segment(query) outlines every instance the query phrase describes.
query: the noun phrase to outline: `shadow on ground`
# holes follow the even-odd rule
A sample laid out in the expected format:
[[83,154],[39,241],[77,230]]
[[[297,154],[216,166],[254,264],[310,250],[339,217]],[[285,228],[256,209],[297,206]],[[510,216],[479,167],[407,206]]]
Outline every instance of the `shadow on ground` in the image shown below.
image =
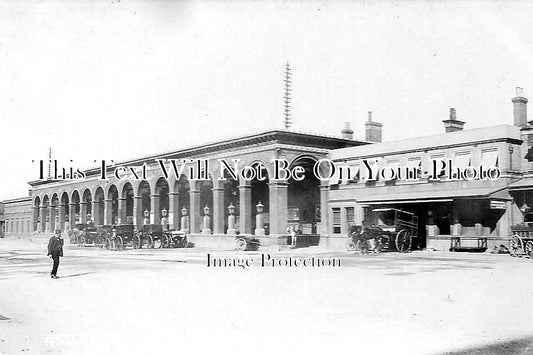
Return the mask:
[[441,355],[533,355],[533,337],[527,337],[529,338],[524,338],[495,343],[479,347],[467,349],[451,352],[442,353]]

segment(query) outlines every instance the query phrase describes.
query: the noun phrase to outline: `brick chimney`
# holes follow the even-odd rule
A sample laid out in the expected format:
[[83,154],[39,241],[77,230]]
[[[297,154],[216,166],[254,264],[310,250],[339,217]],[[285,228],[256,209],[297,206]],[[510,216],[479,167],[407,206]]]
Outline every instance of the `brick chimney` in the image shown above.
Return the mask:
[[365,124],[366,136],[366,141],[379,143],[382,142],[382,123],[372,121],[372,113],[370,110],[368,113],[368,120]]
[[528,99],[523,96],[523,88],[520,87],[516,87],[516,95],[513,99],[512,97],[514,116],[514,125],[518,127],[523,127],[527,125],[527,105]]
[[443,121],[445,125],[445,132],[447,133],[464,130],[463,129],[463,125],[464,127],[465,122],[456,119],[456,112],[455,108],[450,108],[450,115],[448,120],[443,120]]
[[344,139],[353,140],[353,135],[354,131],[351,128],[350,122],[344,122],[344,127],[341,132],[342,134],[342,138]]

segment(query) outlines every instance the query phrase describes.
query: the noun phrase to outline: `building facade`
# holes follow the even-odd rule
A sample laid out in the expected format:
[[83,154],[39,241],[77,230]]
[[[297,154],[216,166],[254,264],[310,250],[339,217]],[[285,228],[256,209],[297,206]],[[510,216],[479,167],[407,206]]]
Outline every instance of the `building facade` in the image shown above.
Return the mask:
[[34,232],[32,225],[32,197],[24,197],[22,198],[12,199],[3,201],[4,211],[4,237],[18,237],[27,236]]
[[[317,243],[320,235],[327,232],[327,183],[323,184],[315,178],[312,169],[316,161],[327,157],[331,150],[364,144],[349,137],[338,138],[284,131],[270,131],[254,135],[219,142],[122,163],[118,165],[132,167],[140,174],[145,166],[145,179],[140,179],[131,172],[125,172],[119,179],[113,176],[114,167],[108,169],[109,178],[102,181],[100,169],[93,169],[86,172],[86,178],[80,181],[73,180],[61,181],[50,179],[31,182],[32,230],[37,233],[52,233],[55,229],[68,230],[78,223],[86,223],[89,219],[97,225],[134,224],[138,230],[149,224],[168,224],[168,228],[186,231],[191,241],[198,245],[212,245],[226,236],[228,241],[232,241],[235,234],[256,235],[264,245],[285,245],[288,224],[301,224],[304,234]],[[204,159],[209,160],[207,180],[196,180],[191,176],[178,179],[171,171],[171,164],[166,165],[171,175],[167,178],[163,176],[159,160]],[[232,163],[233,159],[239,159],[239,166],[258,168],[266,179],[232,179],[226,168],[223,181],[219,159]],[[289,167],[300,166],[304,168],[306,178],[302,181],[291,180],[287,181],[274,180],[271,159],[283,159],[289,163]],[[230,215],[234,216],[236,224],[230,223]]]
[[[263,245],[285,246],[288,226],[299,225],[306,245],[318,244],[337,249],[345,249],[349,227],[363,224],[374,208],[393,207],[412,212],[418,216],[419,248],[431,247],[443,250],[449,248],[451,239],[458,236],[487,238],[489,246],[507,243],[512,226],[533,220],[533,214],[529,206],[533,206],[533,126],[527,121],[527,100],[519,89],[512,100],[514,111],[514,124],[463,130],[464,122],[457,119],[456,109],[450,109],[450,116],[444,120],[444,134],[381,143],[382,124],[374,121],[370,112],[365,127],[366,141],[353,140],[353,131],[347,123],[341,132],[342,138],[277,130],[208,144],[121,163],[141,173],[144,165],[146,176],[142,180],[125,170],[120,179],[113,176],[114,167],[107,167],[107,179],[101,179],[100,169],[89,169],[84,180],[63,180],[45,179],[31,182],[31,197],[5,201],[6,236],[24,233],[48,234],[57,229],[69,230],[77,223],[92,221],[97,225],[133,224],[139,229],[148,224],[165,224],[170,228],[186,231],[197,245],[222,245],[222,241],[232,242],[236,234],[257,236]],[[171,173],[167,179],[162,175],[158,159],[208,159],[207,180],[178,179]],[[485,167],[498,169],[501,174],[497,179],[430,179],[426,174],[436,169],[434,160],[452,161],[458,169]],[[394,169],[401,167],[417,169],[422,173],[419,179],[366,179],[362,160],[377,160]],[[219,159],[229,161],[240,159],[239,166],[251,166],[266,176],[266,180],[231,179],[226,171],[226,180],[220,180],[221,173]],[[305,179],[282,181],[273,179],[272,159],[286,159],[291,167],[300,166],[305,170]],[[319,159],[326,159],[341,167],[349,167],[352,176],[340,176],[337,172],[326,180],[320,181],[311,170]],[[446,169],[439,168],[438,177],[446,175]]]

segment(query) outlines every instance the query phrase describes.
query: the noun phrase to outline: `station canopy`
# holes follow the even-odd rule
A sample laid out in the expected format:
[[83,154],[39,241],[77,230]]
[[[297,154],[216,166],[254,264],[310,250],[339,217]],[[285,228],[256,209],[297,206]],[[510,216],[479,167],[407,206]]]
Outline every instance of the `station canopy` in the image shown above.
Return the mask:
[[497,186],[493,186],[466,188],[456,188],[452,189],[448,188],[439,188],[435,186],[423,184],[424,185],[410,185],[390,187],[364,188],[354,191],[355,200],[359,203],[372,204],[395,203],[416,203],[439,202],[451,202],[456,199],[468,198],[510,200],[510,198],[505,187]]

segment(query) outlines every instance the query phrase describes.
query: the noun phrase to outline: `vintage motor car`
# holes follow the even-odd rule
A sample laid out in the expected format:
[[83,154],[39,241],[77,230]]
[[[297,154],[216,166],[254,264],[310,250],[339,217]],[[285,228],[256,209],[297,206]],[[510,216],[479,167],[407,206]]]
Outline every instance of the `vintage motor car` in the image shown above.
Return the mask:
[[169,237],[165,239],[168,242],[167,245],[163,245],[163,247],[170,248],[170,247],[175,248],[185,248],[188,246],[188,242],[186,234],[182,231],[170,230],[171,231],[167,231],[163,232]]
[[409,252],[413,246],[413,239],[418,237],[418,220],[417,216],[409,212],[394,208],[380,208],[372,210],[364,222],[362,226],[351,226],[349,232],[349,238],[347,244],[347,249],[364,253],[371,251],[375,252],[388,251]]

